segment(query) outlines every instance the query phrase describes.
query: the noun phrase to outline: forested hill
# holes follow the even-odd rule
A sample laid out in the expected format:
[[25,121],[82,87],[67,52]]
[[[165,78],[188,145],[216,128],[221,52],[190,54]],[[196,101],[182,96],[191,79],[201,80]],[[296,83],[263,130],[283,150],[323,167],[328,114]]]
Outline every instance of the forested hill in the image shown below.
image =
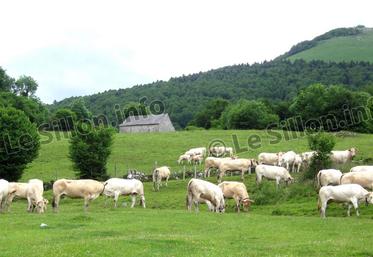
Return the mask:
[[[353,89],[357,89],[373,84],[373,64],[362,62],[339,63],[318,61],[307,62],[299,60],[293,62],[277,60],[260,64],[246,65],[235,65],[192,75],[173,78],[166,82],[162,81],[140,86],[136,86],[127,89],[111,90],[89,96],[84,97],[87,107],[95,114],[105,114],[110,118],[114,118],[114,105],[118,104],[123,107],[130,102],[138,102],[142,97],[147,97],[147,103],[153,100],[163,101],[172,120],[177,127],[185,127],[196,112],[210,100],[218,97],[231,101],[235,101],[242,98],[247,99],[270,99],[275,101],[282,100],[288,100],[294,97],[299,89],[318,82],[328,85],[341,84]],[[52,110],[70,105],[75,98],[69,98],[50,106]]]

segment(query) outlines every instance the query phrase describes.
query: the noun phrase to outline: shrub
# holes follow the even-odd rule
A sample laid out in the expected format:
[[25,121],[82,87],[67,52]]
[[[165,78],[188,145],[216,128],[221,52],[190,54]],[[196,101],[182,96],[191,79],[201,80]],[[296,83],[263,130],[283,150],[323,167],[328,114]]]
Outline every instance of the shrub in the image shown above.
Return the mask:
[[308,142],[310,150],[316,151],[316,154],[312,157],[310,165],[307,172],[305,172],[304,177],[306,179],[314,179],[317,174],[319,170],[331,167],[330,152],[334,148],[335,144],[335,137],[331,134],[323,132],[319,132],[317,133],[313,133],[308,135]]
[[36,126],[32,123],[23,111],[17,110],[11,107],[6,108],[0,108],[0,138],[2,139],[0,143],[0,177],[12,181],[17,181],[22,175],[24,169],[28,163],[29,163],[37,157],[40,146],[39,137]]
[[102,126],[96,127],[91,127],[85,123],[77,123],[77,129],[73,134],[70,140],[69,153],[69,157],[73,162],[73,166],[78,178],[87,178],[105,180],[108,178],[106,166],[108,157],[111,153],[111,147],[113,140],[114,128],[106,128]]

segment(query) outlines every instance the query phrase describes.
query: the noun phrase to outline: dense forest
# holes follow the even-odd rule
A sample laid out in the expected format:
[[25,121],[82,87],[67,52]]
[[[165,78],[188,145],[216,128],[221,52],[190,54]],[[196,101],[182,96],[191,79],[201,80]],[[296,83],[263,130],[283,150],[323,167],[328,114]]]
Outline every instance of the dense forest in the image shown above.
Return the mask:
[[[158,81],[150,84],[136,86],[127,89],[111,90],[89,96],[82,97],[90,111],[96,115],[103,114],[108,116],[110,120],[115,119],[115,105],[119,104],[122,109],[132,102],[142,102],[147,105],[156,100],[162,101],[174,124],[179,129],[187,126],[197,112],[201,110],[211,99],[220,98],[234,103],[240,99],[255,100],[261,99],[273,102],[289,101],[294,98],[301,89],[315,83],[320,83],[326,85],[343,85],[352,90],[370,89],[373,85],[373,64],[362,62],[339,63],[318,61],[307,62],[299,60],[293,62],[279,60],[250,65],[246,64],[230,66],[206,72],[173,78],[168,81]],[[77,98],[71,97],[48,107],[52,112],[63,107],[69,107]]]

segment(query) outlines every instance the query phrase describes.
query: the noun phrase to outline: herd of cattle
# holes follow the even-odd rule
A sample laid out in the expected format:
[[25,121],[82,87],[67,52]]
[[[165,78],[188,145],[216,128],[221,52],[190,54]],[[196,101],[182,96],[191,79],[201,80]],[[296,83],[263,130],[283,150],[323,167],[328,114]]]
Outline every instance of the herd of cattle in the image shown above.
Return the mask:
[[[316,152],[305,152],[301,154],[297,154],[293,151],[274,153],[260,153],[257,160],[253,159],[238,158],[233,155],[233,149],[228,147],[211,147],[207,153],[206,147],[191,148],[178,158],[179,165],[185,161],[201,164],[203,161],[205,165],[204,176],[209,178],[211,169],[216,169],[218,173],[218,186],[205,180],[193,178],[188,182],[186,202],[188,210],[191,210],[193,203],[198,211],[200,203],[205,203],[210,211],[225,212],[225,199],[234,199],[238,213],[242,207],[247,210],[253,201],[249,196],[246,186],[243,182],[230,181],[220,182],[227,172],[239,171],[243,180],[245,172],[251,174],[251,169],[255,169],[257,184],[261,183],[264,178],[275,181],[277,188],[282,180],[287,184],[295,181],[289,172],[299,172],[302,166],[307,166]],[[348,203],[348,216],[353,205],[358,216],[358,202],[373,203],[373,193],[366,190],[373,190],[373,166],[355,166],[349,172],[344,174],[340,171],[335,169],[327,169],[319,171],[316,178],[319,189],[319,198],[318,202],[321,216],[324,217],[328,201]],[[135,205],[137,196],[140,198],[140,204],[145,208],[144,186],[140,180],[132,179],[112,178],[104,182],[88,179],[73,180],[61,179],[54,182],[52,204],[54,211],[58,210],[60,200],[62,196],[84,199],[84,208],[86,209],[90,202],[102,194],[106,196],[105,206],[109,196],[114,198],[115,208],[120,195],[130,196],[132,200],[131,208]],[[27,183],[9,182],[0,178],[0,210],[9,209],[14,197],[27,199],[27,211],[41,213],[45,212],[49,201],[43,197],[44,189],[42,180],[32,179]],[[153,188],[158,191],[164,180],[166,186],[171,173],[169,167],[164,166],[153,169]],[[343,164],[351,161],[356,154],[356,149],[352,148],[344,151],[332,151],[330,156],[332,161],[337,164]]]

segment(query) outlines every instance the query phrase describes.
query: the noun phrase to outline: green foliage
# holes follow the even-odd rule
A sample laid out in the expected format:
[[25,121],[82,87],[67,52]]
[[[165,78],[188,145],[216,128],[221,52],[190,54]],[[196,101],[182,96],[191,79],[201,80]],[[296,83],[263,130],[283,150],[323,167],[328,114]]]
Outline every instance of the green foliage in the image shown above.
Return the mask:
[[26,97],[34,97],[38,86],[37,82],[32,77],[23,75],[21,76],[20,76],[12,86],[13,87],[12,89],[15,94]]
[[371,107],[371,97],[368,93],[351,91],[341,86],[332,86],[328,87],[321,84],[314,84],[300,91],[298,95],[293,100],[289,108],[290,112],[296,117],[300,117],[303,122],[290,124],[292,129],[301,130],[310,128],[313,129],[323,129],[327,131],[350,130],[365,132],[372,132],[373,123],[370,112]]
[[102,126],[96,127],[91,127],[89,123],[78,122],[76,125],[78,130],[72,134],[70,142],[69,153],[70,158],[73,162],[73,166],[78,178],[89,178],[103,180],[108,179],[106,163],[111,153],[111,148],[113,141],[114,130],[111,128],[106,128]]
[[[125,105],[123,109],[123,119],[125,119],[130,116],[143,116],[150,113],[147,107],[143,104],[142,103],[130,102]],[[119,120],[119,123],[122,123],[123,121],[124,120]]]
[[256,128],[261,129],[265,128],[270,124],[279,122],[278,116],[271,111],[263,102],[252,100],[242,100],[234,104],[230,105],[222,114],[222,124],[224,128],[229,129],[245,129]]
[[77,120],[80,121],[90,120],[92,118],[92,114],[88,109],[86,106],[84,101],[83,98],[77,98],[71,105],[71,109],[76,115]]
[[335,136],[324,132],[319,132],[317,133],[312,133],[308,135],[308,142],[310,150],[316,151],[316,154],[312,157],[310,166],[307,171],[304,175],[304,178],[309,179],[314,179],[317,173],[322,169],[330,168],[331,165],[330,154],[334,147],[336,142]]
[[26,114],[30,121],[39,125],[42,123],[47,121],[48,111],[42,103],[38,100],[33,98],[29,98],[22,96],[18,96],[9,92],[2,92],[0,95],[0,107],[12,107],[22,111]]
[[9,107],[7,108],[0,108],[0,136],[1,140],[0,145],[0,177],[12,181],[16,181],[21,177],[26,165],[32,161],[37,157],[40,146],[39,137],[35,125],[31,123],[27,116],[22,111]]
[[187,131],[202,130],[203,130],[203,128],[191,125],[188,126],[184,129]]
[[229,103],[227,100],[222,99],[218,99],[220,98],[209,101],[204,107],[201,111],[197,112],[191,124],[194,125],[208,129],[212,127],[216,128],[220,127],[220,122],[219,120],[222,113],[225,110]]
[[11,90],[12,86],[14,83],[14,79],[7,75],[5,70],[0,67],[0,92],[5,91],[5,92],[9,92]]
[[74,123],[77,119],[76,113],[66,108],[62,108],[57,110],[53,117],[53,122],[58,122],[59,128],[59,130],[65,131],[69,131],[74,129]]

